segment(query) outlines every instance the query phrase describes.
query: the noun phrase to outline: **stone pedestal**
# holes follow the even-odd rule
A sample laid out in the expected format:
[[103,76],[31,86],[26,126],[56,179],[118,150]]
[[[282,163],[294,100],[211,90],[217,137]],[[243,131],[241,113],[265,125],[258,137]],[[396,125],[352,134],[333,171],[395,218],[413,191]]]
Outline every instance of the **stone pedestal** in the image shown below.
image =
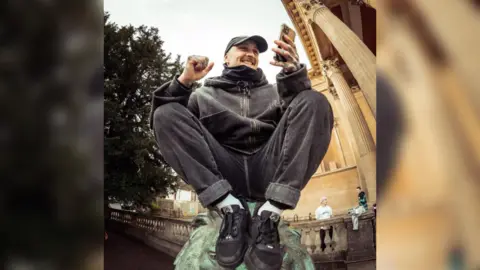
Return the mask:
[[375,238],[375,234],[373,222],[374,222],[372,213],[365,213],[359,217],[359,229],[356,231],[353,230],[353,224],[351,220],[346,220],[347,234],[347,247],[348,245],[346,260],[351,261],[365,260],[366,258],[370,258],[374,259],[376,256],[376,251],[374,242]]

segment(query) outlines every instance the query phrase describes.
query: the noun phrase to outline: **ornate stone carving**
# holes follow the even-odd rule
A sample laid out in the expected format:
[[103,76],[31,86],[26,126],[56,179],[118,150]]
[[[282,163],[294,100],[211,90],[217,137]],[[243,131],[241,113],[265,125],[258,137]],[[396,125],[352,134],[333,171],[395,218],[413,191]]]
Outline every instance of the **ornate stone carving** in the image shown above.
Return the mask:
[[339,62],[340,61],[336,58],[332,59],[329,59],[322,61],[321,65],[322,67],[322,73],[327,76],[329,76],[330,72],[340,72]]
[[325,3],[323,1],[319,0],[310,0],[310,5],[314,6],[315,7],[326,7]]
[[302,1],[298,1],[299,6],[302,7],[303,11],[303,13],[307,16],[319,8],[326,7],[326,5],[322,2],[324,1],[316,0],[304,0]]
[[306,11],[307,11],[307,12],[311,10],[312,7],[309,2],[306,1],[306,2],[301,3],[302,8]]

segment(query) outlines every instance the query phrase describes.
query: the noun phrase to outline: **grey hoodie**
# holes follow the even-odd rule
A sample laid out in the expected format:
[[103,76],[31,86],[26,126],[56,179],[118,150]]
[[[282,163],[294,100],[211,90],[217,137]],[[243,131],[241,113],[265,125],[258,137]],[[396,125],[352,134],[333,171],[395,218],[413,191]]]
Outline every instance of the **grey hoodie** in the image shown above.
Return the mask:
[[187,107],[190,111],[224,147],[243,154],[250,155],[258,151],[268,140],[274,131],[283,114],[294,97],[301,91],[311,90],[311,83],[308,77],[306,67],[302,64],[299,70],[290,74],[279,73],[276,78],[277,84],[273,85],[268,83],[264,75],[260,82],[254,83],[241,81],[237,82],[229,80],[224,77],[215,77],[207,79],[202,87],[198,88],[194,91],[185,87],[177,81],[178,76],[170,82],[166,83],[153,92],[152,107],[150,114],[150,125],[153,129],[153,113],[158,107],[171,102],[177,102]]

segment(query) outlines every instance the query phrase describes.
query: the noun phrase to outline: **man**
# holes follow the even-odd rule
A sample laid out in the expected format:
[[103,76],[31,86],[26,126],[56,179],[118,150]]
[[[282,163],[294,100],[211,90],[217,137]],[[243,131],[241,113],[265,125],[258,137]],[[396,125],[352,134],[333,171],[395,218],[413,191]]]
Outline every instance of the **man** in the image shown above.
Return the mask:
[[325,196],[321,198],[321,205],[317,208],[315,212],[315,216],[317,220],[321,220],[331,218],[333,214],[332,208],[327,204],[327,199]]
[[358,206],[348,211],[351,216],[353,225],[353,230],[358,230],[358,217],[364,213],[368,210],[367,198],[365,192],[363,191],[362,190],[360,186],[359,185],[356,189],[358,194],[358,198],[359,204]]
[[[328,206],[327,200],[327,196],[326,198],[325,196],[321,198],[321,205],[316,209],[315,214],[317,220],[323,220],[331,218],[333,215],[332,207]],[[333,226],[329,226],[328,228],[325,226],[321,226],[320,230],[320,234],[321,246],[322,251],[326,248],[325,239],[326,235],[326,231],[328,230],[330,239],[333,240]]]
[[359,206],[363,207],[363,208],[365,211],[368,210],[367,198],[365,192],[363,191],[362,190],[360,186],[356,187],[358,195]]
[[[281,269],[283,255],[277,228],[282,210],[295,208],[302,190],[318,167],[326,152],[329,144],[333,125],[333,117],[331,107],[324,95],[312,90],[305,65],[299,63],[295,44],[285,36],[285,41],[274,41],[280,48],[271,49],[287,58],[286,62],[270,61],[272,65],[282,67],[282,71],[276,77],[277,85],[269,84],[259,66],[259,54],[269,49],[266,40],[259,36],[240,36],[231,39],[224,53],[224,69],[221,76],[206,79],[204,86],[192,91],[191,86],[206,75],[213,68],[213,63],[206,64],[208,59],[200,56],[189,57],[183,73],[154,92],[152,103],[152,124],[160,151],[171,167],[189,184],[194,188],[202,205],[219,210],[224,215],[216,247],[217,263],[226,268],[235,268],[244,261],[249,269]],[[260,201],[251,218],[245,201]]]

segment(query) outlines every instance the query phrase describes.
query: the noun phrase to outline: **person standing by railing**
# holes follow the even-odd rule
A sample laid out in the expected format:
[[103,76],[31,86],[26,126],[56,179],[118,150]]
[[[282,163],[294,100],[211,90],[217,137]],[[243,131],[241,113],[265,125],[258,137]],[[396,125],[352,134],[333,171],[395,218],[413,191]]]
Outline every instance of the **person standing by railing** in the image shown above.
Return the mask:
[[321,198],[321,205],[316,209],[315,214],[316,220],[321,220],[330,218],[333,216],[333,212],[331,207],[327,205],[327,196],[326,198],[325,196]]
[[[316,209],[315,214],[316,220],[323,220],[331,218],[333,216],[333,212],[331,207],[327,205],[327,197],[323,196],[321,199],[321,205]],[[326,226],[322,226],[320,230],[321,246],[322,252],[326,247],[325,241],[326,231],[328,230],[330,239],[333,240],[333,226],[329,226],[328,228]]]

